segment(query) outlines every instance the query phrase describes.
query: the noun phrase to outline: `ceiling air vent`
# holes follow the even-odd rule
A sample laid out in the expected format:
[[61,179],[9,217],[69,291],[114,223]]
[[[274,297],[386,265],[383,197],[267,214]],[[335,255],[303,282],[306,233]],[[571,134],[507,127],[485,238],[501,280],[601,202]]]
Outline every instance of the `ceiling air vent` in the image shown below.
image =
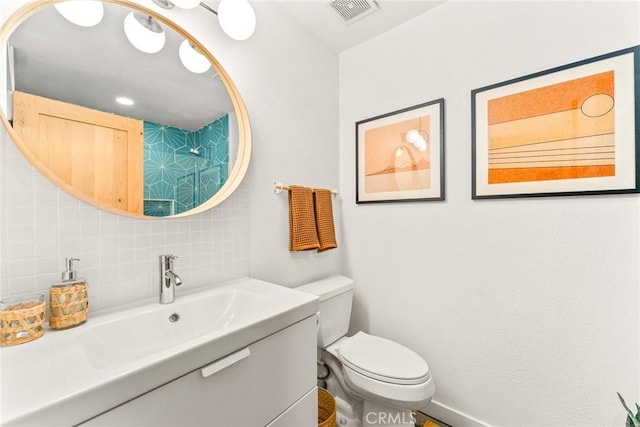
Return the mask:
[[350,24],[372,13],[379,9],[379,7],[375,0],[327,0],[327,4],[331,6],[333,10],[337,12],[344,21],[348,24]]

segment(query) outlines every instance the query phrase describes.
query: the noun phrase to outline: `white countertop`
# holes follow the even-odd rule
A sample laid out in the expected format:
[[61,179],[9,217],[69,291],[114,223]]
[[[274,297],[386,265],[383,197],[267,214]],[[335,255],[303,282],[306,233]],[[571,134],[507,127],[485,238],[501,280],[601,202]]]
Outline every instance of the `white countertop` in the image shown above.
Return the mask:
[[[90,316],[85,324],[67,330],[47,331],[42,338],[24,344],[0,348],[0,422],[2,426],[38,426],[75,425],[265,337],[316,313],[318,309],[318,299],[312,295],[251,278],[245,278],[177,294],[175,304],[160,305],[156,297],[116,311],[112,310]],[[229,309],[223,314],[220,306],[202,307],[210,301],[221,300],[222,293]],[[174,312],[180,313],[181,320],[174,325],[165,320]],[[252,300],[248,304],[232,305],[242,298]]]

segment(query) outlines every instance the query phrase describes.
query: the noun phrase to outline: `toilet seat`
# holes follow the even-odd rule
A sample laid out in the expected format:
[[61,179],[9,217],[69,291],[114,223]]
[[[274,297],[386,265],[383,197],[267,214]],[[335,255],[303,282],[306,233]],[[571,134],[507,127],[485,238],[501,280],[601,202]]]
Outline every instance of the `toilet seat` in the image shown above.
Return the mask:
[[342,374],[346,385],[349,391],[364,400],[369,400],[381,403],[393,408],[411,410],[420,409],[428,404],[433,396],[435,387],[433,380],[429,374],[425,382],[418,384],[404,385],[391,383],[374,379],[370,377],[363,375],[348,367],[343,365],[342,368]]
[[373,401],[396,409],[409,410],[420,409],[429,403],[434,394],[435,386],[427,364],[418,354],[395,342],[361,332],[349,337],[343,337],[324,349],[327,354],[327,362],[334,373],[343,380],[346,392],[360,399]]
[[398,385],[416,385],[424,383],[430,379],[429,367],[422,357],[413,351],[395,342],[383,338],[370,335],[363,332],[359,332],[342,342],[339,348],[339,358],[343,366],[372,379]]

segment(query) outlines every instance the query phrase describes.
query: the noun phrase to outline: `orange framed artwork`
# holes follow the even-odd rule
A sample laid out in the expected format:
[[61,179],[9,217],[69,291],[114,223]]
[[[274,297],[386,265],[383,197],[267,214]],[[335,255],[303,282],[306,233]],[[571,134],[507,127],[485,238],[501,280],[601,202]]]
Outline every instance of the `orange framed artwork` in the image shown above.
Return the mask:
[[425,201],[444,200],[444,98],[432,101],[356,122],[356,203],[411,201]]
[[640,174],[638,165],[640,157],[640,86],[640,46],[634,47],[478,89],[472,91],[472,199],[490,198],[633,193],[640,191]]

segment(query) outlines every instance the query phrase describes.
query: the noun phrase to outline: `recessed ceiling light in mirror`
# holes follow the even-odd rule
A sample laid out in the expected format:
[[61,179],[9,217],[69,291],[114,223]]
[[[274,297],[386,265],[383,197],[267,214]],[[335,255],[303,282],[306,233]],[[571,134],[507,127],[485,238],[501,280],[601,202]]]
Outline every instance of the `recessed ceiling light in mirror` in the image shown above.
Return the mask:
[[134,105],[134,101],[132,99],[125,97],[117,97],[116,100],[117,103],[122,104],[120,105],[130,106]]
[[59,13],[67,20],[79,26],[90,27],[97,25],[103,19],[104,10],[102,2],[95,0],[70,0],[54,4],[54,6]]

